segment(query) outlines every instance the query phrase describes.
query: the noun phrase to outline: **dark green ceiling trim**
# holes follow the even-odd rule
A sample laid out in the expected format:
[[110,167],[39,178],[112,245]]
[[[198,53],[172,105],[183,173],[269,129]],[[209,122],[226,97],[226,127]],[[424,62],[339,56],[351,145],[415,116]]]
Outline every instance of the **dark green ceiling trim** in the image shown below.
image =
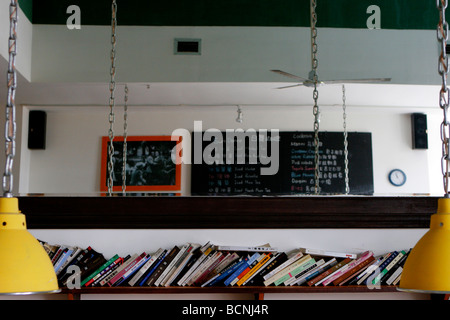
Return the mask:
[[[117,0],[118,8],[118,25],[172,26],[265,26],[308,27],[310,23],[309,18],[309,0],[228,0],[224,1],[200,0],[189,1],[185,0]],[[366,22],[370,15],[366,12],[369,5],[376,5],[380,7],[381,13],[381,29],[435,29],[438,21],[438,14],[435,1],[413,0],[317,0],[318,27],[347,28],[366,28]],[[33,24],[65,24],[68,17],[66,10],[69,5],[78,5],[81,10],[81,25],[111,25],[111,0],[25,0],[25,2],[34,1],[32,20]]]
[[33,0],[19,0],[19,2],[18,2],[20,7],[29,21],[32,21],[33,4]]

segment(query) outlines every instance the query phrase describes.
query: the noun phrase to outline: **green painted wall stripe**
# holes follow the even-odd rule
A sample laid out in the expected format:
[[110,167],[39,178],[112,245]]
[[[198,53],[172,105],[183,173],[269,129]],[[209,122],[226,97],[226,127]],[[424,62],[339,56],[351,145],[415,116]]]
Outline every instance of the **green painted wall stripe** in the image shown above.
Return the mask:
[[[309,18],[309,0],[228,0],[224,1],[200,0],[189,1],[185,0],[117,0],[118,8],[118,25],[172,26],[265,26],[308,27],[310,23]],[[438,14],[435,1],[415,0],[317,0],[318,27],[347,28],[366,28],[366,22],[370,15],[366,12],[369,5],[376,5],[380,7],[381,13],[381,29],[435,29],[438,21]],[[81,10],[81,25],[111,25],[111,0],[21,0],[26,2],[33,1],[32,12],[32,22],[36,24],[65,24],[68,17],[66,10],[69,5],[78,5]]]
[[29,21],[32,21],[33,5],[33,0],[19,0],[19,2],[18,2],[20,7]]

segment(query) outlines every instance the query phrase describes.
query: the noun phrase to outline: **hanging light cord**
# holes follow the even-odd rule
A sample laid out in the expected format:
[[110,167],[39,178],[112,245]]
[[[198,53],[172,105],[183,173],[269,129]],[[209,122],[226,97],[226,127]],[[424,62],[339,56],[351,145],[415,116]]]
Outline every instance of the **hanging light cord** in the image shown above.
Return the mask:
[[347,117],[346,108],[346,96],[345,85],[342,85],[342,89],[343,111],[343,117],[344,139],[344,150],[345,180],[345,194],[349,194],[349,172],[348,163],[349,165],[348,156],[348,140],[347,125],[346,121]]
[[316,22],[317,24],[316,5],[317,7],[316,0],[311,0],[311,47],[312,69],[312,74],[314,86],[313,93],[314,104],[313,108],[314,122],[314,135],[315,157],[315,194],[319,194],[320,190],[319,181],[320,174],[319,165],[319,143],[320,145],[319,136],[319,113],[318,98],[319,94],[317,89],[318,83],[317,67],[318,67],[317,48],[317,44],[316,40],[317,36]]
[[449,197],[449,156],[450,148],[449,144],[450,140],[450,134],[449,127],[450,123],[448,118],[449,96],[449,91],[447,87],[447,78],[449,69],[448,62],[448,58],[446,50],[449,26],[445,18],[445,10],[448,4],[447,0],[437,0],[437,6],[440,12],[440,18],[437,30],[437,35],[441,48],[441,53],[439,58],[438,71],[442,79],[442,86],[440,91],[439,102],[440,106],[443,111],[443,121],[440,128],[442,144],[442,153],[441,166],[443,177],[443,182],[446,199]]
[[123,156],[122,177],[122,191],[125,196],[126,188],[126,175],[127,153],[127,136],[128,108],[128,92],[129,90],[127,85],[125,85],[125,89],[124,90],[125,94],[124,99],[124,132],[123,136],[124,140],[123,143]]
[[115,96],[115,87],[116,89],[115,78],[116,71],[115,60],[116,60],[115,53],[116,42],[117,8],[116,0],[112,0],[112,11],[111,32],[112,30],[111,39],[111,43],[112,47],[111,52],[111,63],[110,74],[111,78],[110,85],[110,95],[109,104],[110,108],[109,119],[109,140],[110,140],[108,149],[109,157],[108,170],[109,174],[107,186],[108,188],[108,193],[111,197],[113,187],[113,183],[114,159],[113,161],[114,153],[114,145],[113,147],[114,133],[113,129],[115,114],[114,116]]
[[18,18],[17,1],[15,0],[11,0],[10,7],[10,30],[8,50],[9,56],[9,60],[7,74],[7,86],[8,90],[7,92],[6,115],[5,138],[6,146],[6,161],[2,184],[3,188],[3,197],[12,197],[13,181],[13,162],[15,155],[16,122],[15,96],[17,85],[17,76],[15,62],[17,51],[17,32],[16,34]]

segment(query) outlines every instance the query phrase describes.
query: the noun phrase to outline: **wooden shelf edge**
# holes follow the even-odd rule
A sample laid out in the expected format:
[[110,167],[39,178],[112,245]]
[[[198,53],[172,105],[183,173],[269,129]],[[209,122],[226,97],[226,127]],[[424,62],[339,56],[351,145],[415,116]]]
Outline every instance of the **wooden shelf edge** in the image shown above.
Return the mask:
[[76,295],[83,294],[188,294],[237,293],[243,293],[256,294],[261,293],[265,294],[272,293],[372,293],[399,292],[396,286],[383,286],[371,289],[366,286],[337,286],[317,287],[295,286],[291,287],[279,286],[260,287],[250,286],[248,287],[98,287],[90,287],[78,289],[72,289],[62,288],[61,294],[72,294]]
[[362,196],[314,196],[292,197],[76,197],[39,197],[27,196],[19,198],[19,207],[26,216],[28,229],[193,229],[231,229],[236,228],[243,229],[268,228],[272,229],[291,228],[428,228],[431,214],[435,213],[437,208],[437,198],[429,196],[394,197]]

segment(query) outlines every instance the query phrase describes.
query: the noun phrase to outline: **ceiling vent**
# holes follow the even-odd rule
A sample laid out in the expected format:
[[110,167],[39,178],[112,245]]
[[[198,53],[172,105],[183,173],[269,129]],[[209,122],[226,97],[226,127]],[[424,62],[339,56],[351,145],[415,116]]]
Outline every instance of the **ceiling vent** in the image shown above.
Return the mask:
[[201,39],[175,39],[174,42],[174,54],[181,55],[200,55],[201,53]]

